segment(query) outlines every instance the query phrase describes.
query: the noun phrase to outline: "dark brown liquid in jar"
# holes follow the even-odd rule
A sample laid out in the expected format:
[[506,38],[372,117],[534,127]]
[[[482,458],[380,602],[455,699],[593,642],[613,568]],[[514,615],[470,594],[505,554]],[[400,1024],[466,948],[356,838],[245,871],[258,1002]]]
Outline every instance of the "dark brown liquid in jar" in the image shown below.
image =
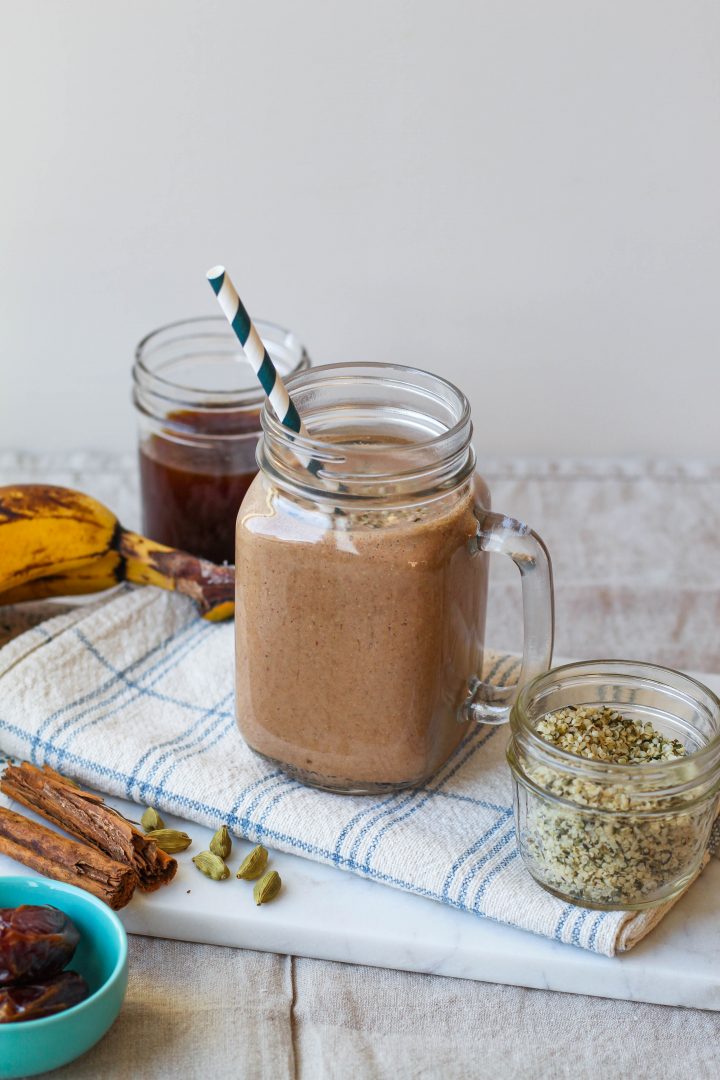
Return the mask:
[[165,430],[146,437],[141,445],[139,454],[144,534],[153,539],[218,563],[234,561],[235,523],[240,504],[257,471],[255,455],[260,432],[259,413],[255,411],[230,410],[219,413],[186,410],[170,413]]

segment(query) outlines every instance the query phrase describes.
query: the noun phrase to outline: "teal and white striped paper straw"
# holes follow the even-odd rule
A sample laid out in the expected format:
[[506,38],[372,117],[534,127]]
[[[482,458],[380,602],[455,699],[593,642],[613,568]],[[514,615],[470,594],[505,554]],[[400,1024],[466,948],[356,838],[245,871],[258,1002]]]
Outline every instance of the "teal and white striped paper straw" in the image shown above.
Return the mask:
[[222,310],[236,335],[267,396],[276,415],[282,424],[294,432],[303,436],[307,434],[298,412],[228,274],[223,266],[217,266],[207,272],[208,279]]
[[[241,345],[245,356],[253,368],[277,417],[283,425],[295,434],[308,438],[308,433],[301,418],[228,274],[223,266],[217,266],[207,272],[208,279],[222,309]],[[321,477],[323,465],[321,461],[295,448],[296,457],[310,473],[317,477]],[[344,485],[322,479],[324,484],[337,493],[345,492]],[[334,512],[337,517],[345,517],[343,511],[336,507]]]

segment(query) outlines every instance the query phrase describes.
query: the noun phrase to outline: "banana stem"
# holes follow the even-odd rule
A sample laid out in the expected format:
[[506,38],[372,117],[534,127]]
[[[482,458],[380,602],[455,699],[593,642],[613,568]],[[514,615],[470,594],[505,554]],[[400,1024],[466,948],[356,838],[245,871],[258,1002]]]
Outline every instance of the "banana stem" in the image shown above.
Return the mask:
[[120,528],[115,547],[124,561],[124,576],[126,580],[138,584],[150,584],[188,596],[194,601],[205,618],[216,621],[232,617],[234,610],[234,567],[230,565],[218,565],[181,551],[167,547],[133,532]]

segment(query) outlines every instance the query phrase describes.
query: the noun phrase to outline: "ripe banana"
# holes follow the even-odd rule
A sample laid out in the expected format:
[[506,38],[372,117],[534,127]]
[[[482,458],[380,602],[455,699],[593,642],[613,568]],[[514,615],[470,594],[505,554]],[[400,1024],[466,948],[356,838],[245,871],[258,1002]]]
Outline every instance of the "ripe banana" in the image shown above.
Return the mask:
[[231,617],[234,611],[234,567],[217,565],[155,542],[123,528],[113,513],[95,499],[73,490],[46,485],[17,485],[0,488],[0,605],[50,597],[97,592],[113,587],[122,581],[154,585],[191,596],[205,618],[215,621]]

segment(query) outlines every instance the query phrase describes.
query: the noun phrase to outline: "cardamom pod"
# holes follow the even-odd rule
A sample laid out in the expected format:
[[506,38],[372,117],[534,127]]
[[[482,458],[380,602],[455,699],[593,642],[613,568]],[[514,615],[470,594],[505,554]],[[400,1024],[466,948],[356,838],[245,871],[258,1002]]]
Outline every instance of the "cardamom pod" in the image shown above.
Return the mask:
[[232,842],[227,827],[223,826],[215,832],[209,846],[210,851],[225,861],[229,857],[232,846]]
[[209,851],[204,851],[193,857],[192,861],[201,872],[206,876],[216,881],[223,880],[230,876],[230,872],[223,859],[214,853]]
[[281,886],[281,878],[277,871],[268,871],[254,886],[253,895],[257,906],[270,901],[276,897],[280,890]]
[[144,812],[141,818],[141,823],[145,831],[148,832],[165,828],[165,824],[162,818],[154,808],[148,807]]
[[242,863],[236,875],[238,879],[253,880],[259,878],[264,871],[268,860],[268,852],[263,846],[259,845],[254,848],[247,856]]
[[191,837],[185,832],[173,829],[159,828],[145,832],[148,839],[152,839],[160,849],[169,854],[174,854],[186,850],[192,843]]

